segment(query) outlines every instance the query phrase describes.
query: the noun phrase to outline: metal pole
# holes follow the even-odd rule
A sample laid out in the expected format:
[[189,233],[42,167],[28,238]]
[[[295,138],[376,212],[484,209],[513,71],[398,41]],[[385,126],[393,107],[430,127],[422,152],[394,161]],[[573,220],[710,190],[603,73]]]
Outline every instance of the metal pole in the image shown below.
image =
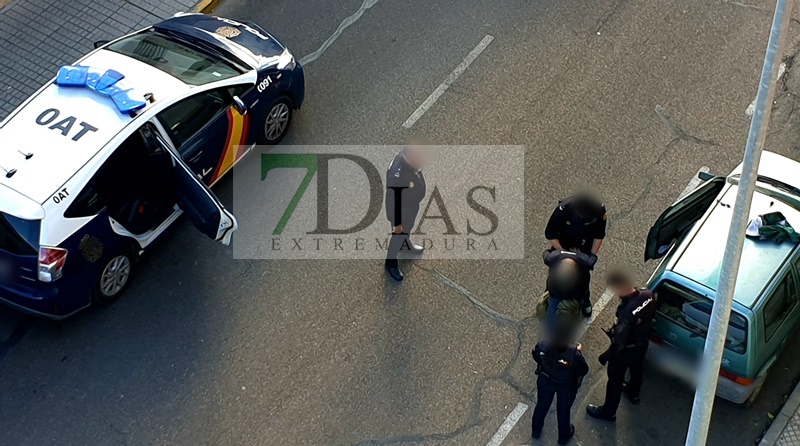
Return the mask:
[[706,443],[731,310],[733,297],[743,246],[759,164],[773,103],[777,75],[782,55],[781,51],[791,17],[792,0],[777,0],[772,26],[756,99],[756,104],[749,132],[737,194],[720,274],[719,285],[713,306],[695,398],[686,442],[686,446],[704,446]]

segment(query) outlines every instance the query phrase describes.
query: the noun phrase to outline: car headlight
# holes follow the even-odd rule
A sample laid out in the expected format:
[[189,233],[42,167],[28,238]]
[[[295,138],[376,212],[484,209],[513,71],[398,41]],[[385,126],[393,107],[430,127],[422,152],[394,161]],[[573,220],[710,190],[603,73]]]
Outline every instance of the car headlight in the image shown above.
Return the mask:
[[277,68],[281,70],[292,70],[296,67],[296,62],[293,56],[289,50],[285,49],[283,53],[279,56],[277,64]]

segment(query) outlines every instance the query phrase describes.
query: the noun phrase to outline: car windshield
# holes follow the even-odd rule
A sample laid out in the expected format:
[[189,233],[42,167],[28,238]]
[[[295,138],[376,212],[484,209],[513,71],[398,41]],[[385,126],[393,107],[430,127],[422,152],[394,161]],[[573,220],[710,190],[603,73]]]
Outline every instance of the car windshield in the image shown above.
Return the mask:
[[[671,321],[686,330],[692,333],[692,337],[700,337],[705,338],[707,333],[713,304],[712,300],[670,282],[664,282],[656,288],[656,292],[658,305],[657,309],[659,315]],[[746,353],[748,327],[747,320],[736,312],[732,310],[726,339],[725,348],[735,353],[742,354]]]
[[244,73],[234,65],[218,56],[207,53],[194,48],[188,44],[172,37],[150,30],[127,37],[108,45],[105,49],[136,59],[167,73],[190,85],[200,85],[237,76]]

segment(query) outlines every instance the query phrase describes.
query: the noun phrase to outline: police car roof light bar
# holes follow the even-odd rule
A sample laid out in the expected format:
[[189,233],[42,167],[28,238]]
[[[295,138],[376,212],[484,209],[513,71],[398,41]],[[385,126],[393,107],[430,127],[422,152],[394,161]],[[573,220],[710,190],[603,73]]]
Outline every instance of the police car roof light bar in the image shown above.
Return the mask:
[[62,66],[57,73],[55,84],[61,87],[82,87],[110,97],[115,106],[120,113],[128,114],[134,117],[134,112],[145,107],[148,103],[134,98],[134,89],[121,82],[125,77],[123,74],[111,69],[103,71],[95,68],[83,66]]

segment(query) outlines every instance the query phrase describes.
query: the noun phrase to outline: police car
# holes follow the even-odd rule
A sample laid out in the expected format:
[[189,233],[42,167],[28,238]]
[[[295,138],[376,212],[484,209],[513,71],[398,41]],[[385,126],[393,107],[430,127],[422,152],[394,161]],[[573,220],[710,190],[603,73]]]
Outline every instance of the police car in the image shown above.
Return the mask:
[[257,24],[198,14],[181,14],[148,28],[110,42],[95,42],[96,49],[75,64],[59,69],[57,75],[0,124],[0,300],[18,309],[56,319],[66,317],[93,303],[107,303],[119,297],[130,283],[136,259],[184,212],[199,231],[227,245],[238,223],[209,189],[257,144],[276,144],[288,132],[293,112],[304,103],[304,73],[289,51]]

